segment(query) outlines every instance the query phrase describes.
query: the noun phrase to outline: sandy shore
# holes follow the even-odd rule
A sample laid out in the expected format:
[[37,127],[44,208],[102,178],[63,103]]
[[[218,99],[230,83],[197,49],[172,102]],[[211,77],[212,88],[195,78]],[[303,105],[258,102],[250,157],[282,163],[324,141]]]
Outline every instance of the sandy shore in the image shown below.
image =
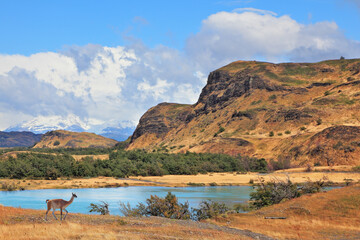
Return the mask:
[[336,184],[348,182],[360,182],[360,173],[336,171],[340,169],[343,170],[343,166],[336,169],[325,169],[322,166],[320,173],[318,170],[311,172],[302,172],[303,169],[284,171],[279,171],[267,174],[253,173],[239,174],[241,173],[215,173],[192,175],[171,175],[148,177],[132,177],[124,179],[120,179],[109,177],[84,178],[80,179],[61,178],[57,180],[36,180],[26,179],[22,180],[16,179],[0,179],[0,190],[7,190],[8,186],[13,186],[16,190],[21,189],[29,190],[32,189],[50,189],[73,188],[95,188],[110,187],[133,186],[158,186],[181,187],[192,185],[203,185],[207,186],[214,185],[248,185],[252,182],[256,183],[263,179],[266,181],[270,181],[275,179],[282,180],[289,178],[292,182],[301,183],[309,180],[313,181],[324,180],[330,181]]

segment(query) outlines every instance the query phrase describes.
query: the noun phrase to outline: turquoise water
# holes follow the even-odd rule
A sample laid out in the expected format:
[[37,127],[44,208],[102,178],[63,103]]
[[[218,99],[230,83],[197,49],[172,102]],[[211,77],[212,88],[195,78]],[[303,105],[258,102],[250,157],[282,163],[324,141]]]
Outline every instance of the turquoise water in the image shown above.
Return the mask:
[[225,203],[231,205],[249,200],[249,195],[254,189],[250,186],[227,186],[205,187],[161,187],[140,186],[136,187],[102,188],[76,189],[50,189],[36,190],[14,191],[10,192],[4,191],[0,191],[0,204],[7,206],[46,210],[46,199],[53,199],[60,198],[69,200],[73,191],[78,197],[74,201],[67,209],[70,213],[89,213],[89,209],[90,203],[100,203],[100,201],[105,201],[109,203],[110,214],[115,215],[121,215],[119,208],[119,201],[127,203],[128,201],[132,207],[136,206],[139,202],[145,203],[146,199],[152,195],[156,195],[164,198],[169,191],[176,195],[181,203],[188,201],[191,207],[197,207],[201,201],[208,199]]

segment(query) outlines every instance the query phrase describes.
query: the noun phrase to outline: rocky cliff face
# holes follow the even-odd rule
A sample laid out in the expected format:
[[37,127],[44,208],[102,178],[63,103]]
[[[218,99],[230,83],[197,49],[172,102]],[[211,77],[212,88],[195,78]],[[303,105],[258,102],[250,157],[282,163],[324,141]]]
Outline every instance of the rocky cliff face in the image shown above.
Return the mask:
[[[264,158],[276,161],[290,158],[293,165],[319,164],[324,165],[345,163],[360,164],[360,149],[342,137],[338,140],[347,146],[352,146],[350,153],[342,154],[340,148],[333,148],[327,138],[317,137],[324,133],[329,132],[347,132],[340,129],[350,126],[356,128],[360,127],[360,58],[350,60],[335,60],[316,63],[290,63],[278,64],[238,61],[210,73],[207,84],[203,89],[198,101],[194,105],[160,104],[152,108],[143,115],[138,126],[133,135],[129,149],[142,148],[153,151],[183,152],[187,151],[202,152],[220,152],[233,155],[242,154]],[[325,149],[334,149],[325,151],[329,160],[323,161],[324,156],[314,154],[313,148],[320,144],[324,143]],[[334,131],[333,126],[338,126]]]

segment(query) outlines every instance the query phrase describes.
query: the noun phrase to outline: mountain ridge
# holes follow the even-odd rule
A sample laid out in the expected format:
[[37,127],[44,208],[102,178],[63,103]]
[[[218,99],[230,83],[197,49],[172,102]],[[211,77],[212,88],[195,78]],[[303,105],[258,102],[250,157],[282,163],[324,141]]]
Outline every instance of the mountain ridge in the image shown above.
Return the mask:
[[93,133],[83,132],[73,132],[62,130],[58,130],[54,131],[50,131],[43,135],[41,139],[33,148],[107,148],[115,146],[118,142],[115,140],[103,137],[104,136],[97,135]]
[[[350,126],[356,129],[360,128],[360,59],[329,60],[316,63],[283,63],[277,64],[252,61],[239,61],[231,63],[209,74],[208,80],[195,104],[189,105],[163,103],[149,109],[141,118],[132,138],[128,149],[135,149],[140,148],[150,151],[184,152],[188,151],[222,153],[233,155],[241,154],[256,157],[263,157],[269,161],[284,162],[289,162],[293,165],[338,165],[343,163],[355,165],[360,163],[360,147],[356,144],[359,139],[355,138],[351,140],[344,138],[339,138],[343,147],[336,147],[336,139],[329,145],[330,139],[319,136],[328,134],[326,129],[330,129],[332,133],[347,131],[343,126]],[[327,150],[329,161],[321,161],[311,153],[314,147],[319,146]],[[311,149],[306,150],[302,148],[304,144],[311,144]],[[308,140],[318,133],[320,134],[312,140]],[[297,148],[300,152],[290,151]]]
[[31,132],[25,131],[20,132],[16,131],[6,132],[0,131],[0,147],[29,147],[33,146],[36,142],[40,141],[42,134],[36,134]]

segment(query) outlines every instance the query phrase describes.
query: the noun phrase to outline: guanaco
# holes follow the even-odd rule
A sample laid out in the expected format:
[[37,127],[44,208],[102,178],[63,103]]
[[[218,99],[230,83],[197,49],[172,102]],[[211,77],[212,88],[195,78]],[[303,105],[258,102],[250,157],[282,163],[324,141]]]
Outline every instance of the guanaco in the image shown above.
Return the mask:
[[[74,198],[77,198],[77,195],[73,193],[72,192],[72,196],[70,200],[68,201],[61,199],[53,199],[51,200],[47,199],[46,201],[47,205],[47,209],[45,217],[45,220],[47,220],[47,215],[50,210],[53,209],[53,211],[52,213],[55,219],[57,220],[56,216],[55,215],[55,211],[56,209],[60,209],[61,215],[60,220],[64,220],[65,220],[66,216],[67,216],[68,212],[66,209],[66,207],[67,207],[73,202]],[[66,213],[63,219],[62,218],[62,213],[63,209]]]

